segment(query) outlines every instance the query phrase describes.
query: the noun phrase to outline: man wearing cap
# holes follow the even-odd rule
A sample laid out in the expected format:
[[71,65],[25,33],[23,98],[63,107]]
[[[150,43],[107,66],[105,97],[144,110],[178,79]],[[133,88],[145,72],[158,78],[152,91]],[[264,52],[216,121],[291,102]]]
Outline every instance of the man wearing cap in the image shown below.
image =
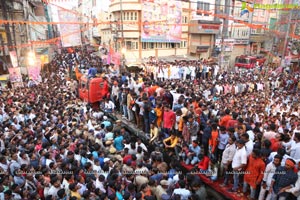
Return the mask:
[[232,189],[228,191],[233,192],[237,192],[239,183],[239,179],[241,172],[246,165],[247,163],[247,154],[244,141],[240,139],[241,140],[237,140],[236,143],[237,149],[232,160],[232,164],[233,174],[234,184]]
[[288,195],[289,194],[285,191],[287,190],[293,187],[293,186],[296,182],[298,178],[297,172],[296,174],[294,171],[295,165],[295,161],[292,159],[287,159],[284,167],[281,166],[277,168],[274,175],[273,176],[269,191],[271,194],[271,199],[274,200],[278,198],[278,196],[280,200],[285,200]]

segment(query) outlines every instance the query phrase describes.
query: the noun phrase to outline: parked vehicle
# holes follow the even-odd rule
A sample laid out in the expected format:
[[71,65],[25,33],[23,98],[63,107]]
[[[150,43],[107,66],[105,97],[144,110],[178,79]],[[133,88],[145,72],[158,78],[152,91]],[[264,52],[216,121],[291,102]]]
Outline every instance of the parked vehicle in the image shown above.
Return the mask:
[[235,62],[235,67],[242,68],[251,69],[260,66],[265,63],[266,59],[265,57],[261,56],[254,56],[240,55],[242,56],[237,56]]

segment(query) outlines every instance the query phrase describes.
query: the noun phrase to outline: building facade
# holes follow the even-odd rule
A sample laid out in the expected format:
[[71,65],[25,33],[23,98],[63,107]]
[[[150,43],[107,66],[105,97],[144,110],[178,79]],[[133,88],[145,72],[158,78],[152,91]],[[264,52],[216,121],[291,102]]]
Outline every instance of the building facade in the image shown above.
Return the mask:
[[[18,66],[21,67],[22,73],[26,73],[27,57],[27,53],[30,51],[36,51],[36,53],[42,53],[41,49],[46,47],[41,45],[44,40],[48,39],[49,33],[48,26],[44,24],[32,23],[27,22],[47,22],[45,15],[45,9],[44,4],[40,1],[34,1],[24,0],[20,1],[14,0],[8,1],[2,0],[0,1],[1,5],[0,16],[1,20],[6,20],[11,21],[11,23],[1,24],[0,31],[0,43],[1,47],[0,60],[0,74],[7,73],[7,68],[12,66],[9,52],[15,51],[17,58]],[[22,22],[24,23],[17,23]]]
[[222,23],[219,16],[216,15],[216,1],[204,0],[195,2],[191,2],[192,13],[191,14],[191,20],[189,23],[189,28],[190,26],[189,33],[190,40],[189,47],[189,52],[191,55],[195,55],[200,58],[209,58],[214,48],[216,37],[220,32],[220,24]]
[[99,19],[101,14],[101,1],[91,0],[80,0],[78,5],[78,9],[80,14],[80,21],[84,23],[82,25],[81,27],[83,31],[81,33],[81,38],[83,45],[96,45],[96,46],[101,44],[101,37],[98,23],[100,23]]
[[138,63],[151,56],[159,57],[174,56],[182,56],[189,55],[198,59],[201,57],[208,58],[210,55],[214,46],[215,36],[219,31],[219,25],[221,24],[214,21],[214,6],[214,1],[205,0],[194,2],[177,1],[175,0],[167,1],[163,0],[154,2],[152,1],[130,0],[125,2],[119,1],[112,1],[110,5],[107,13],[102,15],[108,22],[101,26],[101,33],[102,45],[108,46],[116,52],[120,52],[127,63]]

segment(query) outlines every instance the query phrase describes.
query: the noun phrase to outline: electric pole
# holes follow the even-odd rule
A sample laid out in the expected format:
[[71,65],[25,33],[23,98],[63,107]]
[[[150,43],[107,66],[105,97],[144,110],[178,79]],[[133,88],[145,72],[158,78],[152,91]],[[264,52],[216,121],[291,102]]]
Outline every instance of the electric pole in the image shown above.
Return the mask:
[[294,10],[290,10],[289,12],[289,16],[287,26],[287,31],[285,33],[285,37],[283,51],[281,59],[281,64],[284,59],[285,61],[285,57],[287,46],[288,40],[289,38],[290,30],[292,15]]
[[221,47],[220,62],[220,68],[225,70],[229,70],[228,69],[224,69],[224,65],[225,51],[225,44],[224,46],[225,39],[228,39],[228,32],[229,20],[231,4],[231,0],[225,0],[225,4],[224,13],[225,16],[223,18],[222,30],[221,37]]

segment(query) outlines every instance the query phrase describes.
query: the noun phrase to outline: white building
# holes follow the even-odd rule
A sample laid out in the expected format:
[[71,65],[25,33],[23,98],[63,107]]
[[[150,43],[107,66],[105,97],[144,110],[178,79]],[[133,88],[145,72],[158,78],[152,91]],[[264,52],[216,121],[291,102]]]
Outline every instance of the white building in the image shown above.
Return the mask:
[[194,2],[172,0],[168,1],[167,0],[147,1],[142,2],[138,0],[130,0],[125,2],[119,1],[111,1],[108,13],[102,15],[103,18],[107,17],[108,24],[101,26],[101,37],[102,45],[106,45],[118,52],[122,52],[123,56],[127,63],[141,62],[145,58],[152,56],[158,57],[191,55],[197,58],[201,57],[205,58],[209,57],[215,42],[215,36],[219,31],[220,22],[215,21],[214,12],[215,1],[205,0]]

